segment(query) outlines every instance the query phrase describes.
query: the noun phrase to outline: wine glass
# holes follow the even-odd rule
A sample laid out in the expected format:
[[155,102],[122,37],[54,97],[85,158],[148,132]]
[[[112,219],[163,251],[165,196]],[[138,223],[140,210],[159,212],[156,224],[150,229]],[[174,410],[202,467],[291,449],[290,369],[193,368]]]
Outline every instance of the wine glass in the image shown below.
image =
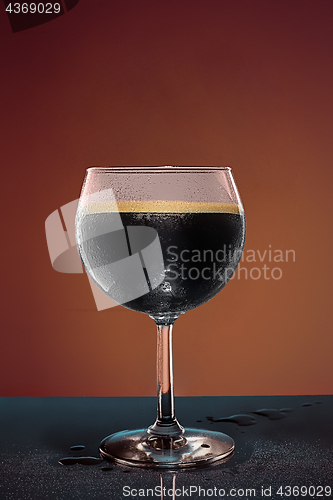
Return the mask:
[[147,429],[118,432],[105,438],[100,445],[99,452],[105,459],[128,465],[149,468],[177,468],[201,466],[226,459],[233,453],[235,442],[223,433],[196,429],[184,429],[176,419],[174,407],[172,355],[172,329],[174,321],[183,313],[208,301],[222,289],[231,277],[241,257],[245,236],[245,218],[243,208],[230,167],[165,167],[94,167],[87,169],[78,207],[75,224],[78,250],[88,275],[109,297],[127,308],[148,314],[157,324],[157,417],[155,423]]

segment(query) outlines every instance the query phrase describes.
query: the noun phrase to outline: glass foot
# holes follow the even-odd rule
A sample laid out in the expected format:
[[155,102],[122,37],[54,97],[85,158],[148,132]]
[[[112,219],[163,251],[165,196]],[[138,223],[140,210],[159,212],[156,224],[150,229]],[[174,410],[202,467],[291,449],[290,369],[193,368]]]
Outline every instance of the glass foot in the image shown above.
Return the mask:
[[107,460],[115,461],[121,464],[146,468],[178,468],[197,467],[207,465],[219,461],[223,461],[231,457],[235,447],[233,439],[222,433],[196,429],[186,429],[184,434],[175,438],[154,436],[148,433],[146,429],[126,431],[116,433],[105,438],[100,444],[99,450],[102,457]]

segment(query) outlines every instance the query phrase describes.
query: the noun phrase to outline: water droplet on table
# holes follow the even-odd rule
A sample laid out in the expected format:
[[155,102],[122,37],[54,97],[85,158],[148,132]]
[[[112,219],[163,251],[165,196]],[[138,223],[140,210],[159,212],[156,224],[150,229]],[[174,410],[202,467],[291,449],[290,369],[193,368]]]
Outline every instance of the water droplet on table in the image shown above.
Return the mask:
[[235,423],[240,426],[247,426],[256,424],[257,422],[256,418],[251,415],[239,414],[235,414],[237,415],[232,415],[228,417],[223,417],[216,419],[212,417],[205,417],[212,422],[230,422]]
[[277,420],[282,419],[287,417],[287,413],[288,413],[294,410],[290,408],[280,409],[282,410],[276,409],[271,409],[263,408],[265,409],[260,409],[253,412],[253,413],[266,417],[270,420]]
[[75,446],[71,446],[70,449],[70,450],[75,451],[83,450],[86,447],[83,445],[73,445]]

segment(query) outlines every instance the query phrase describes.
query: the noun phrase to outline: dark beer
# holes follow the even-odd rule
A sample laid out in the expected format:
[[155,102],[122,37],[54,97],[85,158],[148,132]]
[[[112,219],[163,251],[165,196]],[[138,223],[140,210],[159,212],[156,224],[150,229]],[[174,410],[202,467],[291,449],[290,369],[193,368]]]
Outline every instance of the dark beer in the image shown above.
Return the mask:
[[[112,227],[112,218],[117,217],[119,225],[119,215],[114,211],[101,207],[93,213],[86,213],[81,223],[86,240],[81,246],[80,252],[84,262],[89,262],[90,267],[106,266],[109,262],[120,262],[124,252],[134,253],[129,236],[128,229],[134,227],[145,227],[152,228],[157,232],[163,256],[164,278],[157,286],[150,282],[148,272],[146,276],[149,291],[133,300],[122,303],[125,307],[152,315],[180,313],[198,306],[209,300],[219,292],[229,280],[241,257],[245,235],[245,219],[243,213],[236,204],[207,203],[166,202],[151,201],[153,202],[117,202],[123,229],[100,235],[89,237],[89,228],[97,227],[101,222]],[[116,300],[114,292],[117,286],[123,286],[112,281],[111,275],[107,294]],[[147,267],[145,261],[141,259],[143,268]],[[117,242],[115,232],[119,232]],[[93,206],[90,211],[94,211]]]

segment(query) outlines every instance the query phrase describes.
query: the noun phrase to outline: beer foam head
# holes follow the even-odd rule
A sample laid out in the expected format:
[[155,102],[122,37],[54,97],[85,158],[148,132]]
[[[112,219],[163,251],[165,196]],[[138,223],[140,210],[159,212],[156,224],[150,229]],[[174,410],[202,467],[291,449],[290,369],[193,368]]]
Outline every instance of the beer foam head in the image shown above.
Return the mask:
[[226,213],[241,214],[243,211],[242,207],[236,204],[230,203],[206,202],[171,201],[163,200],[152,200],[148,201],[140,200],[116,201],[113,199],[109,201],[99,201],[91,200],[94,202],[84,205],[84,211],[86,214],[115,212],[148,213],[170,213],[174,214],[195,213]]

